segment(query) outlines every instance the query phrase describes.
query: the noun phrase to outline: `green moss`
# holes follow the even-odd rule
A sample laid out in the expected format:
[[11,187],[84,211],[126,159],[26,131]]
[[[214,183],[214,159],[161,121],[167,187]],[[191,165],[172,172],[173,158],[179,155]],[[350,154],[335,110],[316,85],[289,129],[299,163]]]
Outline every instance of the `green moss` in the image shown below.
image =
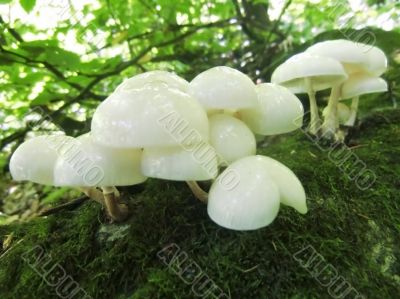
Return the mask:
[[235,298],[329,298],[327,287],[323,287],[294,259],[293,254],[310,244],[359,292],[369,298],[395,298],[400,291],[399,263],[400,203],[398,194],[400,170],[399,162],[400,144],[400,110],[377,111],[365,118],[358,129],[351,133],[350,146],[357,146],[351,149],[376,175],[376,182],[368,190],[361,190],[328,158],[339,150],[330,153],[328,145],[323,145],[322,150],[300,131],[283,137],[276,143],[266,148],[259,149],[259,153],[276,158],[291,168],[303,182],[308,198],[309,213],[303,216],[283,205],[279,215],[272,225],[254,232],[234,232],[219,227],[208,218],[205,206],[195,200],[183,183],[150,180],[142,187],[130,193],[131,218],[122,225],[109,224],[104,216],[104,212],[96,203],[88,202],[73,211],[66,211],[55,215],[0,227],[0,236],[4,241],[11,232],[13,237],[6,253],[0,260],[0,298],[56,298],[55,288],[50,286],[22,259],[22,255],[37,245],[43,247],[54,263],[59,263],[87,293],[96,298],[195,298],[190,285],[186,284],[157,257],[157,251],[174,242],[223,290]]

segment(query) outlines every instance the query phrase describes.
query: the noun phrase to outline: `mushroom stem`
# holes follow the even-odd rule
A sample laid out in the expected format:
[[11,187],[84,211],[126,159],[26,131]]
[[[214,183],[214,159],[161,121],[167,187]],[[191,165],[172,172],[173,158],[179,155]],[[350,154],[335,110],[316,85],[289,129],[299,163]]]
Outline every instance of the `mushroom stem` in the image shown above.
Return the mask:
[[110,187],[113,188],[113,192],[114,192],[116,198],[119,199],[120,197],[120,193],[118,189],[114,186]]
[[99,190],[93,187],[81,187],[78,189],[86,195],[86,196],[95,201],[103,205],[105,204],[104,201],[103,193]]
[[201,202],[206,203],[208,202],[208,193],[203,190],[198,184],[196,181],[186,181],[187,184],[197,199],[199,199]]
[[310,76],[305,78],[305,83],[309,99],[310,109],[310,121],[309,130],[311,134],[317,134],[321,124],[320,125],[320,120],[317,103],[316,101],[315,92],[313,89]]
[[354,126],[356,119],[358,108],[359,100],[359,96],[355,96],[357,97],[353,97],[351,105],[350,115],[348,120],[345,125],[348,126]]
[[102,187],[104,198],[105,205],[108,215],[114,220],[118,222],[122,221],[127,218],[128,213],[128,209],[127,205],[118,202],[118,201],[115,195],[115,187]]
[[337,130],[339,126],[337,114],[338,110],[337,108],[338,106],[340,95],[341,86],[342,85],[338,84],[334,86],[333,85],[328,103],[326,114],[322,127],[323,136],[330,139],[334,137]]

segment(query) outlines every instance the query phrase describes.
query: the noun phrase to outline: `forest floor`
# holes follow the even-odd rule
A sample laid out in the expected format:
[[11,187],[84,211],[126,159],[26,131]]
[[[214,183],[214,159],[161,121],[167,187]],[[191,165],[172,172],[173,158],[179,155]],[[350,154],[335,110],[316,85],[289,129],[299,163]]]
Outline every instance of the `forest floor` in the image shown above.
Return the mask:
[[[111,224],[98,203],[86,201],[76,208],[45,217],[28,217],[23,221],[4,221],[0,228],[0,236],[3,246],[0,250],[0,298],[64,298],[73,288],[80,291],[72,298],[83,298],[85,293],[94,298],[213,298],[208,290],[224,292],[227,298],[336,298],[349,292],[346,298],[356,298],[357,294],[370,298],[399,298],[400,286],[400,109],[381,108],[364,116],[357,127],[349,133],[348,143],[335,147],[311,140],[301,131],[280,137],[278,142],[260,148],[259,153],[278,159],[294,171],[305,186],[309,211],[305,216],[288,207],[282,206],[277,219],[266,228],[249,232],[235,232],[220,227],[209,219],[205,205],[195,200],[184,183],[179,183],[149,179],[145,184],[122,190],[125,198],[129,198],[131,217],[123,224]],[[66,200],[66,192],[63,188],[54,199],[47,197],[46,201],[57,204]],[[195,280],[197,274],[202,275],[201,283]],[[179,256],[170,264],[173,256]],[[38,205],[37,200],[29,205]],[[178,273],[186,267],[184,273]]]

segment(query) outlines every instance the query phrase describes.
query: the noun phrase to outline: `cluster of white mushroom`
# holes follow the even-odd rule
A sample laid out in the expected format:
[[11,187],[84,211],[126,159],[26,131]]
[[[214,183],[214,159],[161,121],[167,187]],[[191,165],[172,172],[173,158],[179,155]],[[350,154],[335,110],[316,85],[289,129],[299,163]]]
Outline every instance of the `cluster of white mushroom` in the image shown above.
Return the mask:
[[[111,219],[121,222],[128,214],[127,206],[120,200],[119,193],[115,187],[143,183],[147,177],[179,181],[186,181],[197,198],[208,203],[208,214],[218,224],[229,229],[244,230],[256,229],[270,224],[277,215],[281,203],[291,206],[301,213],[307,213],[305,192],[299,180],[291,170],[276,160],[256,154],[256,135],[273,135],[293,131],[302,125],[303,107],[299,99],[284,87],[270,83],[255,85],[248,76],[232,68],[221,66],[207,70],[195,77],[190,83],[176,75],[165,71],[152,71],[135,76],[125,81],[104,101],[99,105],[92,118],[91,132],[77,138],[62,135],[40,136],[26,140],[14,153],[10,162],[10,170],[14,180],[28,180],[38,183],[59,186],[73,186],[81,188],[86,194],[104,205]],[[202,190],[196,181],[213,181],[209,194]]]
[[[358,107],[359,96],[366,94],[387,91],[387,83],[380,77],[387,68],[387,60],[383,51],[376,47],[347,40],[331,40],[314,44],[304,52],[291,57],[274,71],[271,82],[285,86],[294,93],[308,93],[310,105],[310,121],[309,132],[317,135],[321,129],[323,136],[330,138],[334,137],[338,130],[340,123],[349,126],[354,126]],[[323,113],[324,120],[321,126],[315,94],[318,91],[331,88],[331,93],[328,104]],[[351,109],[338,101],[352,98]]]

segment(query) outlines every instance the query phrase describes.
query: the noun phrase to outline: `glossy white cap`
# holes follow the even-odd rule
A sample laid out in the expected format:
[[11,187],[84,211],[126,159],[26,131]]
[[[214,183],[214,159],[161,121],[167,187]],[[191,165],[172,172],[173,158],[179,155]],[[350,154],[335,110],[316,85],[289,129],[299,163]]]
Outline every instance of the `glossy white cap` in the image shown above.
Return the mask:
[[250,107],[254,106],[256,103],[256,98],[255,85],[249,77],[241,72],[232,68],[224,66],[217,66],[201,73],[193,79],[190,83],[189,93],[206,109],[236,109]]
[[302,126],[304,111],[303,105],[298,98],[285,87],[271,83],[264,83],[257,85],[256,89],[258,97],[258,104],[255,108],[244,109],[239,111],[240,118],[247,124],[254,133],[261,135],[273,135],[285,133],[298,129]]
[[81,186],[79,187],[89,186],[93,187],[122,186],[133,185],[141,183],[145,181],[146,177],[142,174],[140,166],[142,153],[142,149],[120,149],[103,146],[94,142],[90,134],[86,134],[74,140],[74,146],[70,149],[68,154],[58,158],[54,168],[54,186]]
[[245,123],[238,119],[226,114],[215,114],[209,118],[210,128],[210,144],[214,147],[218,157],[219,163],[223,165],[227,165],[241,158],[256,154],[256,142],[255,137],[251,130],[247,127]]
[[178,145],[185,141],[189,135],[197,135],[198,139],[197,142],[204,140],[208,140],[209,129],[207,115],[199,103],[187,94],[176,89],[168,87],[167,83],[153,82],[145,84],[139,88],[116,92],[100,104],[93,115],[92,124],[92,135],[96,142],[112,147],[127,148],[135,148]]
[[381,76],[387,69],[388,65],[387,58],[384,52],[380,49],[376,47],[372,46],[367,47],[364,54],[366,54],[368,58],[367,70],[370,75],[377,77]]
[[339,39],[337,40],[330,40],[317,43],[309,47],[305,52],[311,54],[335,59],[342,63],[348,74],[351,74],[359,72],[365,72],[375,76],[380,76],[387,68],[387,59],[383,51],[376,47],[366,44],[353,42],[349,40]]
[[115,92],[124,91],[128,91],[134,89],[140,88],[144,85],[148,83],[160,82],[168,85],[169,87],[177,89],[184,92],[187,92],[189,87],[189,82],[174,73],[165,71],[155,70],[157,71],[151,71],[136,75],[124,81],[116,88]]
[[287,88],[294,93],[307,93],[305,78],[310,78],[312,87],[314,91],[317,91],[330,88],[334,85],[347,79],[347,75],[341,63],[334,59],[327,57],[321,57],[312,55],[309,53],[301,53],[291,57],[285,62],[276,68],[272,75],[271,80],[272,83],[281,85]]
[[65,152],[65,145],[73,140],[74,138],[63,135],[41,135],[43,136],[34,137],[27,140],[18,147],[11,157],[10,164],[10,172],[14,180],[19,181],[29,181],[46,185],[54,185],[54,180],[53,171],[57,158]]
[[183,147],[147,148],[144,149],[141,165],[142,172],[149,177],[179,181],[196,181],[209,180],[214,178],[218,175],[217,157],[214,149],[207,143],[200,143],[202,144],[193,145],[189,147]]
[[382,78],[370,76],[362,74],[355,74],[350,77],[342,86],[341,95],[341,99],[345,99],[372,93],[384,92],[388,90],[387,82]]
[[259,156],[249,156],[241,159],[233,163],[224,170],[218,177],[211,187],[209,194],[208,205],[208,214],[212,220],[222,227],[235,230],[253,230],[261,228],[270,224],[276,217],[278,213],[280,204],[279,198],[280,196],[278,187],[271,177],[269,169],[260,160]]
[[259,155],[256,156],[259,163],[264,165],[265,168],[268,169],[270,175],[272,179],[278,187],[280,195],[280,202],[285,205],[292,207],[304,215],[308,211],[306,201],[306,197],[304,189],[301,183],[295,174],[288,167],[276,160],[269,157]]

